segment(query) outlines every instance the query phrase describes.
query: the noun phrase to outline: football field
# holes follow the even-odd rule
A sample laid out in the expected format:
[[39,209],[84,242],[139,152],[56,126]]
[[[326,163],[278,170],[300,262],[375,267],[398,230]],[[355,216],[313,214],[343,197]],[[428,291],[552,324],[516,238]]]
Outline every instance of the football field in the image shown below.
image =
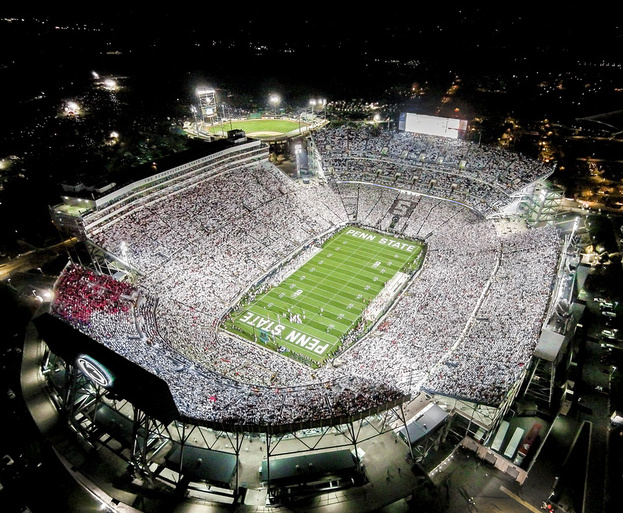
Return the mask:
[[313,364],[320,364],[334,353],[341,345],[343,336],[362,322],[362,315],[388,282],[400,272],[409,273],[421,262],[418,258],[422,251],[423,243],[411,240],[397,238],[371,231],[349,227],[343,229],[324,243],[321,250],[278,285],[238,309],[222,326],[228,330],[300,360]]

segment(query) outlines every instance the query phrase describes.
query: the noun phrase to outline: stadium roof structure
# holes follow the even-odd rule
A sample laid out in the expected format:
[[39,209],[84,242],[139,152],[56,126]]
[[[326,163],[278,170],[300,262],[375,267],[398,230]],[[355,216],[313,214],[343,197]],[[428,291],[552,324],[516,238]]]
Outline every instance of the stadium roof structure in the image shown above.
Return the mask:
[[[127,400],[142,411],[166,425],[175,420],[182,421],[213,428],[247,432],[288,433],[299,429],[342,424],[367,417],[403,403],[409,398],[405,395],[398,395],[392,400],[361,408],[355,414],[305,420],[296,423],[246,424],[232,416],[230,420],[212,421],[197,417],[191,417],[181,412],[172,395],[167,379],[161,378],[138,362],[133,362],[76,329],[71,325],[58,317],[49,313],[43,313],[33,320],[35,327],[52,352],[71,365],[75,365],[81,357],[87,355],[110,374],[110,384],[106,385],[107,391],[114,398]],[[167,361],[176,373],[188,373],[187,361],[182,355],[178,361],[174,356],[170,356]],[[238,389],[237,393],[243,398],[249,393],[272,393],[272,388],[259,386]],[[325,384],[320,383],[317,387],[319,397],[325,389]],[[222,382],[220,386],[236,387],[236,382]],[[197,372],[195,381],[200,384],[204,375]],[[218,389],[214,389],[214,393],[218,395]],[[207,381],[205,386],[210,386]]]
[[70,364],[77,361],[80,356],[86,354],[94,358],[112,372],[115,384],[109,389],[113,395],[130,401],[146,413],[166,424],[180,417],[166,382],[159,377],[104,346],[60,319],[48,313],[44,313],[32,320],[40,334],[52,351]]
[[[65,183],[62,188],[69,193],[76,193],[79,197],[83,191],[88,192],[88,197],[95,200],[129,184],[151,176],[158,172],[169,170],[198,159],[224,150],[236,146],[235,141],[225,138],[208,141],[199,139],[190,141],[191,146],[185,150],[160,157],[153,161],[127,167],[114,169],[107,173],[105,178],[96,177],[94,182],[73,185]],[[93,180],[92,176],[86,178]]]

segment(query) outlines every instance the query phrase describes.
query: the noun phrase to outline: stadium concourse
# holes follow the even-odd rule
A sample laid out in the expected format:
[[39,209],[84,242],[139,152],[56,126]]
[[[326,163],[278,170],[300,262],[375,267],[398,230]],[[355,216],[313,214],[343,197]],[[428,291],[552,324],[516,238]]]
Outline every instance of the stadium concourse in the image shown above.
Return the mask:
[[[552,167],[504,150],[459,141],[407,133],[343,127],[317,130],[310,141],[316,176],[309,184],[291,180],[264,159],[212,161],[207,165],[191,165],[148,188],[142,184],[89,212],[82,220],[86,243],[112,257],[129,273],[121,280],[70,262],[58,279],[50,314],[87,337],[166,382],[179,418],[202,425],[262,432],[293,429],[304,424],[335,425],[338,419],[362,418],[427,394],[498,407],[528,367],[550,302],[561,246],[560,236],[551,225],[499,233],[489,216],[502,210],[520,192],[552,173]],[[375,329],[358,340],[348,340],[347,349],[321,368],[314,368],[219,329],[221,322],[245,294],[279,283],[309,257],[313,243],[350,224],[425,242],[427,249],[424,264],[390,305]],[[361,337],[355,332],[345,337]]]

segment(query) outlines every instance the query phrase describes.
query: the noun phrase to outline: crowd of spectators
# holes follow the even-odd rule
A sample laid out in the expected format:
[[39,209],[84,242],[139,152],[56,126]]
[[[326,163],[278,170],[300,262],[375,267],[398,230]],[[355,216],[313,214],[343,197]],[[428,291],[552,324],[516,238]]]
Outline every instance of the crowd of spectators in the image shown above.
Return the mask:
[[[139,271],[139,279],[131,285],[70,265],[58,280],[53,312],[121,354],[167,380],[179,410],[185,417],[240,424],[285,424],[361,413],[423,390],[496,405],[530,361],[548,303],[560,247],[559,238],[554,228],[531,229],[499,236],[493,222],[455,202],[372,185],[314,181],[310,185],[292,181],[268,163],[231,168],[168,190],[165,186],[101,217],[88,233],[91,240]],[[316,249],[313,245],[301,252],[302,247],[353,221],[427,242],[425,263],[383,319],[383,328],[353,344],[325,367],[314,369],[259,345],[239,339],[218,329],[219,319],[270,272],[268,281],[279,281]],[[362,132],[362,140],[345,128],[332,134],[316,133],[316,147],[327,155],[366,153],[374,168],[386,168],[381,156],[410,161],[433,159],[454,162],[456,171],[487,179],[494,189],[508,191],[537,177],[544,169],[523,175],[519,164],[494,172],[490,162],[501,156],[481,155],[476,147],[421,137],[422,150],[408,150],[398,144],[408,136]]]
[[128,312],[131,307],[135,292],[134,288],[127,283],[118,281],[109,276],[103,276],[83,267],[76,265],[70,265],[64,271],[57,282],[57,288],[64,292],[56,296],[54,302],[54,309],[58,314],[74,323],[88,324],[93,314],[99,311],[113,316]]
[[343,125],[325,129],[314,134],[314,145],[320,158],[319,164],[326,175],[332,175],[337,181],[361,181],[395,186],[403,189],[458,200],[485,215],[508,203],[510,194],[553,172],[552,166],[496,146],[486,145],[461,140],[400,131],[381,131],[373,127],[366,128]]

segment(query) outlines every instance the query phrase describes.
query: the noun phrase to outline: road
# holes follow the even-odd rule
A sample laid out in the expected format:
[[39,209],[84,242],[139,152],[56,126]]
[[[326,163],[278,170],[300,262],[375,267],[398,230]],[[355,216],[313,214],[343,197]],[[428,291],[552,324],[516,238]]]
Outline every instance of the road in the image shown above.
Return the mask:
[[61,253],[68,250],[76,244],[77,238],[69,238],[57,244],[44,248],[31,250],[11,259],[7,259],[0,263],[0,281],[8,279],[14,274],[40,268],[53,260]]

